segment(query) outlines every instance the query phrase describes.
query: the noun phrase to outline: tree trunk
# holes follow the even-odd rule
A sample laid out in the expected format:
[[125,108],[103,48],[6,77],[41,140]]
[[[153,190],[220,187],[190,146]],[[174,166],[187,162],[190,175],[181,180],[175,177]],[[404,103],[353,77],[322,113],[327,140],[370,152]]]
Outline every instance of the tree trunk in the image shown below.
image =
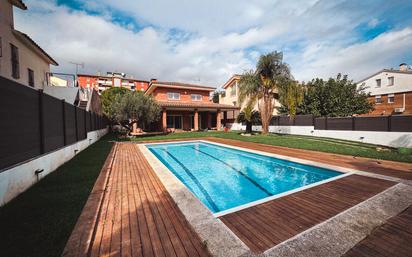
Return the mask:
[[263,98],[263,102],[261,110],[261,114],[262,130],[262,134],[267,134],[269,131],[269,127],[270,121],[272,117],[273,108],[272,107],[272,101],[269,96],[265,95]]

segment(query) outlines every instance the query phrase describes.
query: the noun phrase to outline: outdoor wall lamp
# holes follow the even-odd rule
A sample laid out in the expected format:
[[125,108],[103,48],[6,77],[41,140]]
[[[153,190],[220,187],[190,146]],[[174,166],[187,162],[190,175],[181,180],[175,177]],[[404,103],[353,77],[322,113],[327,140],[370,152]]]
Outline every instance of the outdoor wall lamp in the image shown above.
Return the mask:
[[38,175],[44,171],[44,169],[38,169],[37,170],[36,169],[34,173],[36,174],[34,175]]

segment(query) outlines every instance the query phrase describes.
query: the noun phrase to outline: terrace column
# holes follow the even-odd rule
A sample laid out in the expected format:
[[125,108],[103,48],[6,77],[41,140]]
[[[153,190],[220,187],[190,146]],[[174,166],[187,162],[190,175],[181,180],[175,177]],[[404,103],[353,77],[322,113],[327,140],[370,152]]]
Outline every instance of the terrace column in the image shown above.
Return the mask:
[[216,120],[216,124],[217,130],[220,130],[221,128],[221,114],[222,114],[220,110],[217,110]]
[[199,118],[198,114],[198,110],[196,108],[194,111],[194,131],[198,131],[199,129],[199,122],[198,118]]
[[166,109],[163,109],[162,114],[162,130],[165,131],[167,130],[167,114]]

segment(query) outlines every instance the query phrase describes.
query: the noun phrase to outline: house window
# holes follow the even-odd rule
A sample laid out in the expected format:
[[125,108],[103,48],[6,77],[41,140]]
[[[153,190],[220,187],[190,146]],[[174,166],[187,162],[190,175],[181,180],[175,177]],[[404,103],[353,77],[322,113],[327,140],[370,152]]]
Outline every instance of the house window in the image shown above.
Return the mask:
[[232,85],[231,87],[230,96],[236,96],[236,85]]
[[170,92],[167,93],[168,100],[180,100],[180,93]]
[[388,103],[394,103],[394,94],[389,94],[388,97]]
[[12,72],[12,76],[14,79],[18,79],[20,78],[19,61],[19,57],[18,48],[12,44],[10,44],[11,48],[11,58]]
[[183,129],[182,128],[183,124],[182,123],[182,116],[180,115],[168,115],[167,118],[167,128]]
[[28,69],[28,85],[32,87],[34,87],[34,71],[30,69]]
[[394,84],[394,77],[388,77],[388,86],[393,86]]
[[381,87],[381,79],[376,79],[376,87],[379,88]]
[[202,96],[199,94],[191,94],[191,100],[194,101],[201,101],[202,100]]
[[382,102],[381,96],[379,95],[380,96],[375,96],[375,103],[377,104],[381,104]]

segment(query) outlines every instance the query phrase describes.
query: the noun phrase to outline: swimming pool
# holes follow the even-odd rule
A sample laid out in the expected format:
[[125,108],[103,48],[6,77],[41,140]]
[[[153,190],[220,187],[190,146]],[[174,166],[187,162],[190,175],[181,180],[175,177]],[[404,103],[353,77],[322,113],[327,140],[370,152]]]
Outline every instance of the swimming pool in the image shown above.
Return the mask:
[[201,141],[191,142],[149,144],[145,146],[204,204],[214,213],[219,213],[267,198],[323,181],[332,179],[343,174],[337,171],[303,164],[237,149],[235,149]]

